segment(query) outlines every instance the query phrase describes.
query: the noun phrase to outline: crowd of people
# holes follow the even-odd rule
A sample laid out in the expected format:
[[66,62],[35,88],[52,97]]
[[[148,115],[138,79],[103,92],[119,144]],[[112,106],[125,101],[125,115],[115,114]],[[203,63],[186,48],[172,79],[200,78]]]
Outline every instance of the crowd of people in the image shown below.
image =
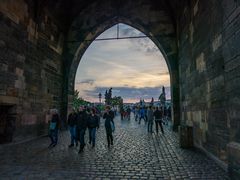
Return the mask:
[[133,110],[135,121],[137,121],[140,125],[142,120],[148,125],[148,132],[153,133],[153,125],[155,121],[156,134],[157,133],[159,132],[159,126],[160,128],[162,133],[164,133],[163,126],[163,124],[168,124],[169,119],[171,119],[171,111],[170,107],[166,108],[162,107],[146,106],[139,106],[141,107],[135,106],[137,107],[133,107],[132,112]]
[[[101,116],[105,121],[104,124],[106,133],[106,137],[108,146],[109,147],[113,145],[113,133],[115,129],[114,119],[116,112],[110,106],[106,106],[104,111],[102,113],[97,107],[91,107],[82,106],[76,111],[72,110],[68,116],[68,120],[67,121],[70,134],[70,141],[69,148],[79,145],[79,153],[83,152],[85,145],[86,145],[85,140],[85,136],[87,129],[89,134],[89,139],[88,143],[94,148],[96,143],[96,132],[100,125],[100,120]],[[166,123],[171,116],[171,112],[170,108],[166,109],[167,108],[149,106],[149,107],[142,106],[140,107],[132,107],[132,109],[128,106],[120,110],[121,120],[125,119],[130,120],[131,118],[131,112],[133,112],[135,121],[141,124],[142,119],[147,125],[147,129],[149,133],[153,133],[153,125],[155,122],[156,133],[159,133],[159,127],[163,135],[164,133],[163,124]],[[52,115],[49,127],[49,136],[51,140],[51,143],[48,148],[56,146],[58,139],[58,132],[60,124],[60,119],[57,110],[52,110]]]
[[134,113],[135,120],[139,122],[140,125],[141,123],[142,118],[145,121],[143,122],[147,122],[148,120],[148,111],[153,110],[151,111],[156,111],[156,110],[160,111],[161,115],[161,120],[165,125],[165,123],[167,124],[169,119],[171,119],[171,107],[169,106],[168,108],[164,107],[145,106],[140,106],[142,107],[137,106],[132,108],[134,109],[132,110]]
[[[85,134],[88,129],[89,137],[89,142],[88,142],[92,147],[93,148],[95,147],[96,135],[96,131],[99,127],[100,123],[101,112],[95,107],[90,107],[80,106],[79,110],[78,111],[74,111],[74,109],[68,116],[68,128],[70,132],[71,138],[71,142],[69,146],[69,148],[76,146],[79,144],[79,153],[83,152],[85,145],[86,145],[85,140]],[[112,134],[115,129],[114,121],[113,120],[115,115],[110,106],[106,106],[105,110],[103,113],[103,119],[105,119],[105,127],[108,146],[109,147],[114,144],[113,143],[113,136]],[[58,113],[54,110],[52,113],[52,117],[50,122],[49,131],[49,136],[51,140],[51,145],[50,143],[49,148],[52,147],[56,146],[56,145],[58,141],[58,132],[60,123],[60,119]]]

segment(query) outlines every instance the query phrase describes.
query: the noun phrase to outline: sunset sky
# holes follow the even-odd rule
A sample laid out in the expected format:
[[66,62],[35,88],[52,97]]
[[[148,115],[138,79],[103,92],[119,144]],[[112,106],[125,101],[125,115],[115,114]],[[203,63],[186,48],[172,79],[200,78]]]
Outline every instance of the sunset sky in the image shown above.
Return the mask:
[[[75,88],[80,92],[80,96],[89,101],[94,102],[98,102],[98,95],[100,91],[104,97],[105,90],[111,87],[113,88],[113,96],[122,96],[125,102],[138,102],[141,97],[148,101],[153,97],[156,101],[161,93],[161,87],[164,85],[166,89],[167,98],[170,99],[170,78],[166,62],[158,48],[155,45],[149,38],[142,38],[140,39],[136,39],[101,41],[94,41],[86,51],[81,60],[77,71],[75,83]],[[129,26],[123,24],[119,24],[120,37],[144,35],[139,31]],[[113,27],[102,33],[98,38],[117,37],[117,26],[113,26]]]

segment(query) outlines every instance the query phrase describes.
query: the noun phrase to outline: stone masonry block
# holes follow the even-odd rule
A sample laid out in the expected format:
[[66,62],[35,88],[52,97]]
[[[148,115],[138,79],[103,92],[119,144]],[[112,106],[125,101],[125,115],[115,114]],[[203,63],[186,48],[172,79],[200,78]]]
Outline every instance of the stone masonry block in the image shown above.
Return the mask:
[[228,157],[229,164],[228,167],[229,174],[231,178],[231,179],[235,180],[239,180],[240,178],[240,143],[234,142],[232,142],[227,145]]
[[3,63],[0,63],[0,71],[7,72],[8,68],[8,65]]
[[202,72],[206,70],[206,64],[204,58],[204,53],[202,53],[197,57],[196,62],[196,69],[199,70],[197,71],[201,73]]
[[212,48],[214,53],[222,44],[222,35],[220,34],[217,36],[216,36],[212,43]]
[[179,130],[180,136],[179,134],[180,140],[180,147],[183,148],[189,148],[193,147],[193,128],[189,126],[185,126],[181,125],[183,126],[179,126]]

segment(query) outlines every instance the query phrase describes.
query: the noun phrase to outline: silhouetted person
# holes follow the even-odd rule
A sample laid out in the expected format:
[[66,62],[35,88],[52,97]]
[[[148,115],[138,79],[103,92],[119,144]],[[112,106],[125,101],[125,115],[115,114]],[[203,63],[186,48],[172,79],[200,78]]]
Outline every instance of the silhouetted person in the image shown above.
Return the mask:
[[56,109],[53,109],[51,113],[52,113],[52,116],[50,122],[49,132],[49,136],[51,140],[51,145],[50,143],[49,147],[53,147],[57,145],[58,139],[58,131],[60,123],[60,119]]
[[126,112],[127,112],[127,116],[128,120],[130,120],[131,112],[131,110],[129,106],[128,105]]
[[158,133],[158,127],[159,125],[163,134],[164,134],[162,123],[163,112],[160,110],[159,109],[158,107],[157,107],[154,113],[155,124],[156,128],[156,132]]
[[113,129],[112,129],[114,125],[113,117],[114,119],[114,113],[111,111],[109,105],[108,107],[107,105],[106,110],[103,116],[103,119],[105,119],[105,126],[107,139],[108,145],[109,148],[111,143],[112,146],[113,144],[113,137],[112,135]]
[[139,124],[141,124],[141,120],[142,118],[145,122],[145,110],[142,106],[140,110]]
[[121,120],[123,120],[124,116],[124,109],[121,105],[120,110]]
[[146,106],[144,107],[145,113],[144,119],[145,123],[149,120],[148,119],[147,112],[148,108]]
[[70,143],[69,147],[73,147],[74,145],[75,142],[76,146],[78,145],[77,138],[77,132],[76,134],[77,128],[77,114],[73,111],[69,114],[68,119],[68,125],[71,137],[71,145]]
[[89,144],[92,144],[92,147],[95,147],[96,131],[97,128],[99,128],[99,118],[96,114],[95,109],[91,109],[90,111],[90,115],[88,116],[88,120],[89,136]]
[[151,106],[150,105],[147,112],[148,122],[148,132],[152,133],[153,132],[152,128],[153,124],[154,114],[153,110]]
[[78,132],[79,136],[80,146],[79,153],[83,152],[83,150],[85,146],[85,140],[84,140],[86,128],[87,128],[87,120],[88,116],[85,109],[86,108],[80,107],[79,112],[77,116],[77,129],[79,133]]
[[139,111],[140,113],[139,107],[136,106],[134,110],[135,117],[135,121],[137,121],[139,117],[139,113],[140,115]]

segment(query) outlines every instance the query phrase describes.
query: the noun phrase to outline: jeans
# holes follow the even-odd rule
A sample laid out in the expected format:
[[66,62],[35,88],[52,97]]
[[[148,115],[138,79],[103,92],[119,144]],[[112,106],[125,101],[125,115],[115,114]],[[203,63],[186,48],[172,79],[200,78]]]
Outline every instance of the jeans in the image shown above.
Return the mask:
[[160,126],[162,134],[163,133],[164,134],[162,123],[163,122],[159,119],[157,119],[156,121],[155,119],[156,131],[158,134],[158,126]]
[[141,124],[141,119],[143,119],[146,123],[145,118],[144,116],[140,116],[139,119],[139,124]]
[[135,117],[135,121],[139,120],[138,119],[138,114],[136,112]]
[[76,130],[76,126],[69,126],[69,130],[71,135],[71,145],[74,145],[74,142],[77,143]]
[[152,128],[153,126],[153,121],[149,120],[148,123],[148,132],[153,132]]
[[51,144],[57,144],[58,140],[58,129],[53,129],[55,130],[50,130],[50,134],[49,135],[51,140]]
[[84,140],[85,134],[85,130],[87,129],[80,129],[79,132],[80,148],[81,149],[83,149],[85,145],[85,138]]
[[93,146],[95,146],[96,132],[96,128],[89,128],[89,143],[92,143]]
[[112,129],[110,128],[106,128],[106,134],[107,138],[108,146],[111,146],[109,145],[114,143],[113,142]]

